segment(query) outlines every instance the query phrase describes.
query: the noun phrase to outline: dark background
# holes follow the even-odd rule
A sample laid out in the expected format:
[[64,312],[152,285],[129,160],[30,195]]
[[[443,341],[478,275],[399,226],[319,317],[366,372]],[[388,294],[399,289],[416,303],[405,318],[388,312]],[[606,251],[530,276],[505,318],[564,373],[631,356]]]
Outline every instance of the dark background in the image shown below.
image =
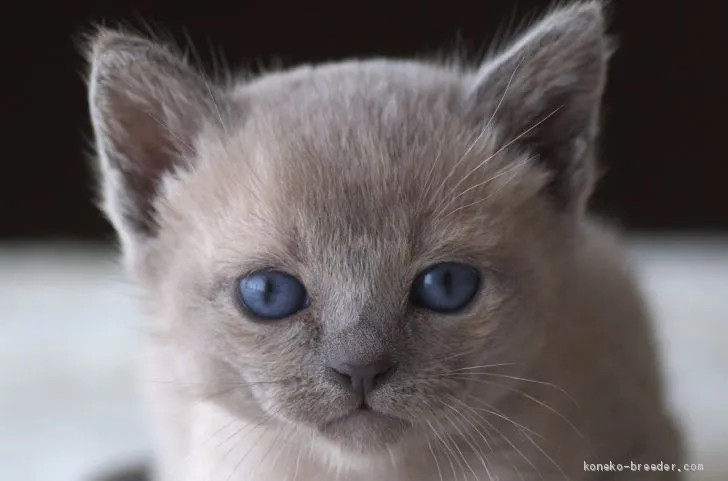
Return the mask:
[[[284,1],[218,3],[205,0],[189,2],[150,0],[122,2],[98,1],[59,2],[50,7],[32,1],[4,7],[1,82],[4,151],[0,179],[0,238],[110,238],[110,229],[92,204],[93,182],[86,154],[90,139],[83,79],[84,66],[75,41],[95,23],[162,26],[183,44],[188,34],[207,65],[212,64],[212,45],[233,67],[269,65],[277,58],[283,65],[370,55],[404,56],[433,53],[458,46],[476,55],[499,30],[519,24],[513,20],[542,11],[548,1],[449,0],[408,2]],[[728,102],[728,12],[726,0],[613,0],[611,30],[618,36],[621,47],[613,61],[606,99],[606,118],[603,159],[608,169],[594,203],[597,211],[631,229],[645,231],[728,231],[728,162],[724,112]]]

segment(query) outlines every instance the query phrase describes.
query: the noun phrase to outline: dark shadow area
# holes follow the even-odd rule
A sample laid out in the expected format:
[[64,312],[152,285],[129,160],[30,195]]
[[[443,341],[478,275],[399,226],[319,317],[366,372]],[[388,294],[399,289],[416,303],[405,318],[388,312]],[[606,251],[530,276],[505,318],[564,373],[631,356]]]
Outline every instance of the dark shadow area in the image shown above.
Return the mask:
[[[114,25],[122,21],[138,27],[146,23],[166,30],[181,44],[192,38],[204,65],[211,69],[223,56],[232,67],[243,69],[275,64],[287,65],[353,57],[426,55],[457,48],[477,56],[494,36],[518,26],[513,20],[542,11],[549,1],[469,0],[402,2],[174,2],[167,0],[119,2],[85,0],[44,7],[31,2],[16,4],[5,15],[2,87],[4,157],[5,172],[0,178],[0,238],[110,238],[111,230],[94,208],[92,176],[87,155],[90,135],[83,77],[84,66],[75,41],[96,22]],[[724,193],[728,159],[725,152],[723,111],[728,104],[728,65],[724,60],[728,43],[726,3],[720,0],[671,1],[667,0],[613,1],[612,28],[622,46],[613,60],[606,101],[603,163],[607,169],[594,203],[597,211],[631,229],[646,231],[719,231],[728,229],[728,205]]]

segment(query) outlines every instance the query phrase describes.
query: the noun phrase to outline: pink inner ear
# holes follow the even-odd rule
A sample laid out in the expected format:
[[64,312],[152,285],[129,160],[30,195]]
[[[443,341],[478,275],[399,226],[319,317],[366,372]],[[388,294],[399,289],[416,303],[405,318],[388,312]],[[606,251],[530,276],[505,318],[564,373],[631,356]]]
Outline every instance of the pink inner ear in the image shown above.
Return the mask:
[[101,171],[109,188],[104,195],[117,197],[111,204],[121,209],[120,216],[129,228],[146,236],[154,234],[156,227],[154,207],[161,178],[194,157],[194,139],[206,116],[211,113],[211,93],[203,77],[165,47],[137,38],[124,42],[122,37],[109,46],[110,51],[100,51],[96,53],[94,73],[94,121],[100,155],[104,156],[103,168],[114,170],[113,180],[107,171]]
[[[563,207],[579,203],[583,193],[590,190],[593,166],[591,147],[596,134],[610,48],[608,40],[605,35],[602,15],[595,5],[565,9],[544,18],[513,43],[511,47],[482,66],[470,96],[470,116],[481,126],[492,121],[502,135],[504,143],[517,143],[536,154],[539,164],[553,174],[547,193]],[[589,145],[588,149],[576,149],[576,145]]]
[[184,137],[185,133],[173,131],[168,118],[158,117],[163,111],[158,101],[152,100],[149,104],[136,101],[129,96],[118,92],[109,92],[108,107],[111,114],[115,116],[113,127],[107,131],[107,140],[109,149],[106,154],[111,167],[118,171],[121,177],[121,191],[117,194],[123,196],[125,209],[124,216],[129,224],[135,229],[147,235],[153,234],[155,227],[153,205],[158,193],[158,186],[164,174],[180,164],[183,156],[192,154],[189,140]]

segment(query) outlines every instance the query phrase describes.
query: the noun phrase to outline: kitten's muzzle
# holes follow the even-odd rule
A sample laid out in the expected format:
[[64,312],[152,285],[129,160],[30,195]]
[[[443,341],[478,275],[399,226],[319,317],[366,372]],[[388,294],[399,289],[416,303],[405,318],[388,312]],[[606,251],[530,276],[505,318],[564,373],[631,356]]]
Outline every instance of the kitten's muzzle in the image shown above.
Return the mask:
[[364,400],[368,394],[388,381],[392,376],[396,368],[395,364],[389,359],[381,359],[371,363],[363,364],[349,363],[345,361],[336,361],[331,363],[327,368],[333,381],[340,385],[349,391],[359,396]]

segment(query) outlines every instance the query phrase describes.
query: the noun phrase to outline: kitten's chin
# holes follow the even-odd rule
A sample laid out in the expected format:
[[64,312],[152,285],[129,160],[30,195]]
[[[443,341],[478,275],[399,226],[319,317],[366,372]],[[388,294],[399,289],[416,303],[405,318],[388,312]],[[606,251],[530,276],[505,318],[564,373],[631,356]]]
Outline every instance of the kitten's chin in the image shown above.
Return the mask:
[[370,409],[358,409],[319,426],[318,431],[330,442],[334,443],[344,450],[357,452],[363,454],[376,454],[380,452],[387,452],[388,448],[397,443],[402,439],[405,432],[410,426],[409,421]]

